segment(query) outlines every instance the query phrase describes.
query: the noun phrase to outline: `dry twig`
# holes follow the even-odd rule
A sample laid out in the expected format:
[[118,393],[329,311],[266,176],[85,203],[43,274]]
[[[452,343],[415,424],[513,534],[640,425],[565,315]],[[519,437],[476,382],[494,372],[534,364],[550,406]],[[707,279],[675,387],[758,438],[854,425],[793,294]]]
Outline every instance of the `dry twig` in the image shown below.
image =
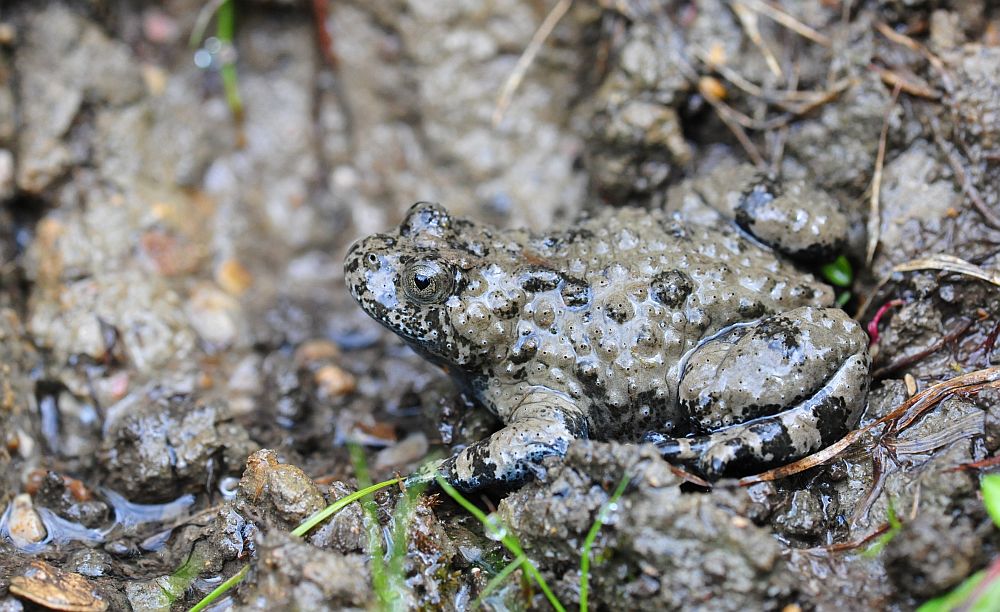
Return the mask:
[[936,143],[945,156],[964,192],[984,219],[986,223],[995,229],[1000,229],[1000,216],[986,204],[973,184],[971,179],[954,149],[946,142],[941,133],[937,117],[924,117],[926,123],[931,129]]
[[922,44],[903,34],[896,32],[887,24],[877,20],[874,27],[884,36],[891,41],[906,47],[918,53],[927,59],[932,66],[943,73],[945,70],[943,61],[934,54]]
[[909,261],[893,267],[892,272],[901,272],[933,269],[960,274],[972,277],[1000,286],[1000,273],[988,271],[960,258],[945,254],[935,254],[930,256]]
[[798,20],[789,14],[760,0],[735,0],[739,3],[744,5],[749,9],[764,15],[788,29],[796,33],[805,38],[825,47],[830,47],[832,43],[831,39],[827,36],[819,32]]
[[866,433],[879,426],[886,425],[879,437],[883,439],[893,438],[913,424],[918,419],[944,399],[956,393],[977,391],[983,388],[1000,388],[1000,367],[992,367],[960,375],[934,385],[910,398],[900,406],[883,417],[865,426],[850,432],[842,439],[830,446],[793,463],[752,476],[741,479],[739,485],[744,486],[791,476],[811,468],[827,463],[863,437]]
[[511,102],[513,95],[519,87],[528,69],[536,57],[545,41],[558,23],[567,12],[572,4],[573,0],[558,0],[531,39],[502,88],[492,117],[492,122],[494,129],[499,125]]
[[752,120],[732,108],[704,87],[700,91],[705,100],[713,107],[719,117],[734,135],[752,161],[759,170],[765,170],[768,165],[756,146],[748,136],[741,125],[741,119]]
[[784,76],[777,59],[773,52],[765,43],[760,33],[758,25],[757,14],[751,10],[741,1],[735,1],[730,4],[732,9],[739,19],[742,27],[747,35],[754,44],[761,51],[770,70],[779,78],[783,78]]
[[881,379],[894,372],[918,362],[930,355],[935,353],[948,344],[956,340],[960,337],[965,334],[975,321],[971,319],[964,319],[951,330],[945,334],[930,346],[911,354],[905,355],[888,364],[877,369],[871,374],[873,380]]
[[937,100],[941,98],[941,93],[927,85],[925,83],[917,82],[913,78],[903,75],[896,71],[885,68],[875,64],[871,64],[871,69],[877,72],[884,83],[892,87],[898,87],[904,92],[910,95],[931,100]]
[[889,107],[885,114],[879,140],[874,172],[872,181],[869,212],[867,223],[868,240],[866,252],[866,265],[870,266],[879,242],[881,225],[880,210],[880,194],[884,164],[888,131],[891,115],[902,86],[897,84],[894,88]]

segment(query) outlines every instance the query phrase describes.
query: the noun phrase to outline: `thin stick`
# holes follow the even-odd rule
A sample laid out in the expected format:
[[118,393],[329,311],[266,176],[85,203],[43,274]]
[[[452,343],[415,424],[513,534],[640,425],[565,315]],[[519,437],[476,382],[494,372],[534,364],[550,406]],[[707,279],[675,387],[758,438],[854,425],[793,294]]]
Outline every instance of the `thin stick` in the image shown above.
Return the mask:
[[972,388],[1000,388],[1000,367],[992,367],[960,375],[934,385],[912,397],[888,414],[858,429],[851,431],[836,443],[811,455],[787,465],[739,480],[740,486],[747,486],[760,482],[770,481],[789,476],[826,463],[838,455],[860,439],[865,433],[880,425],[890,423],[884,435],[898,435],[927,411],[952,394]]
[[805,38],[825,47],[829,47],[833,44],[830,38],[796,19],[789,14],[759,0],[737,0],[751,10],[758,12]]
[[737,16],[746,34],[762,53],[769,68],[778,78],[783,78],[784,76],[776,57],[769,47],[764,42],[758,27],[757,14],[751,11],[748,6],[738,1],[733,1],[730,6]]
[[883,83],[893,87],[899,86],[905,92],[910,95],[931,100],[937,100],[941,98],[941,93],[924,84],[917,83],[894,71],[883,67],[873,63],[870,68],[878,73]]
[[898,96],[901,90],[901,85],[897,83],[893,91],[889,107],[885,114],[879,140],[874,172],[871,189],[869,216],[867,222],[868,239],[866,253],[866,265],[870,267],[880,239],[881,220],[880,213],[880,196],[888,131],[891,114],[895,107]]
[[956,340],[968,330],[974,322],[972,319],[963,319],[961,323],[957,324],[953,329],[944,335],[930,346],[913,354],[905,355],[890,363],[875,370],[871,375],[873,380],[878,380],[884,378],[888,375],[901,369],[914,364],[944,348],[948,344]]
[[906,272],[932,269],[959,274],[979,279],[1000,287],[1000,273],[986,270],[960,258],[945,254],[936,254],[926,257],[908,261],[893,267],[892,272]]
[[502,120],[511,102],[513,96],[519,87],[528,69],[535,59],[545,41],[571,6],[573,0],[559,0],[549,13],[531,39],[502,88],[492,117],[492,124],[495,129]]
[[945,73],[944,62],[931,52],[923,45],[909,37],[894,31],[888,24],[877,20],[874,25],[881,34],[891,41],[906,47],[924,56],[931,64],[936,69]]
[[927,123],[931,129],[936,143],[945,156],[964,192],[984,219],[986,223],[995,229],[1000,229],[1000,216],[987,205],[973,184],[969,175],[965,170],[960,159],[953,149],[947,144],[941,134],[937,119],[933,117],[927,117]]

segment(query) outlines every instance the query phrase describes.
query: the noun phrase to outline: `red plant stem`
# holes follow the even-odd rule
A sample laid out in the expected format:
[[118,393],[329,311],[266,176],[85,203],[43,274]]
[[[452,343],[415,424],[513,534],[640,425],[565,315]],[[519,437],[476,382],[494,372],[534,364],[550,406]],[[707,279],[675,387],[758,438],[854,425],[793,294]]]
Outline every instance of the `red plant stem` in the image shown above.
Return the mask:
[[878,326],[881,319],[891,308],[900,306],[904,304],[903,299],[893,299],[880,307],[867,325],[867,331],[870,337],[870,345],[876,344],[879,339],[879,335]]

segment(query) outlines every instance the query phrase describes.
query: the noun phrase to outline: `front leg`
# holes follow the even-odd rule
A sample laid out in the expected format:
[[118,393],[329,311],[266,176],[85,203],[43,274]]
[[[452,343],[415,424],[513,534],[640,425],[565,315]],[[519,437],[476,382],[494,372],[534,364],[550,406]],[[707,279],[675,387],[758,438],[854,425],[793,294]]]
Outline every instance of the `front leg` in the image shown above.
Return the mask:
[[550,456],[564,456],[571,440],[588,436],[587,420],[580,409],[564,396],[549,391],[534,391],[523,399],[512,411],[505,427],[484,440],[480,440],[441,462],[435,471],[456,488],[467,491],[496,485],[516,486],[539,474],[541,460]]

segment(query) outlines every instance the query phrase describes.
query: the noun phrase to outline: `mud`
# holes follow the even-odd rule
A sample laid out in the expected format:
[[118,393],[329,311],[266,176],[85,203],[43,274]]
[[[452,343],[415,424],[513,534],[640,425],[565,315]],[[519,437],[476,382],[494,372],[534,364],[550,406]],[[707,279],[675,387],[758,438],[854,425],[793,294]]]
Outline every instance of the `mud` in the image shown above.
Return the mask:
[[[134,3],[9,1],[0,8],[0,605],[6,611],[56,605],[52,587],[69,583],[86,609],[183,610],[247,565],[249,575],[221,604],[235,609],[338,609],[373,605],[466,610],[513,557],[489,530],[438,489],[407,497],[397,485],[378,492],[367,510],[354,503],[303,539],[287,533],[310,514],[363,486],[347,447],[360,444],[373,481],[388,479],[489,434],[498,424],[463,398],[445,377],[356,309],[343,284],[342,256],[353,239],[391,226],[417,200],[439,200],[458,214],[506,226],[540,226],[600,206],[661,206],[696,218],[730,215],[745,181],[760,171],[803,180],[828,194],[849,219],[851,238],[845,252],[856,270],[845,309],[878,331],[866,426],[938,382],[999,364],[1000,272],[1000,12],[988,2],[776,2],[802,29],[779,24],[757,2],[576,2],[551,30],[507,106],[498,112],[499,92],[554,3],[530,1],[236,2],[235,41],[187,44],[205,2]],[[579,442],[538,481],[512,492],[489,491],[469,497],[514,534],[564,606],[579,602],[581,546],[598,516],[605,522],[593,543],[588,596],[592,609],[909,609],[952,588],[1000,553],[1000,537],[981,505],[978,476],[992,471],[1000,441],[1000,391],[952,394],[899,433],[872,428],[841,455],[801,473],[748,487],[726,480],[709,490],[687,482],[645,446]],[[546,599],[522,567],[483,599],[491,609],[545,609]],[[220,65],[234,57],[243,115],[227,105]],[[942,254],[964,259],[965,268],[946,263],[904,264]],[[602,509],[625,474],[631,482],[613,510]],[[871,183],[880,166],[877,219],[872,219]],[[878,247],[867,263],[869,231],[877,231]],[[891,512],[901,525],[883,542]]]

